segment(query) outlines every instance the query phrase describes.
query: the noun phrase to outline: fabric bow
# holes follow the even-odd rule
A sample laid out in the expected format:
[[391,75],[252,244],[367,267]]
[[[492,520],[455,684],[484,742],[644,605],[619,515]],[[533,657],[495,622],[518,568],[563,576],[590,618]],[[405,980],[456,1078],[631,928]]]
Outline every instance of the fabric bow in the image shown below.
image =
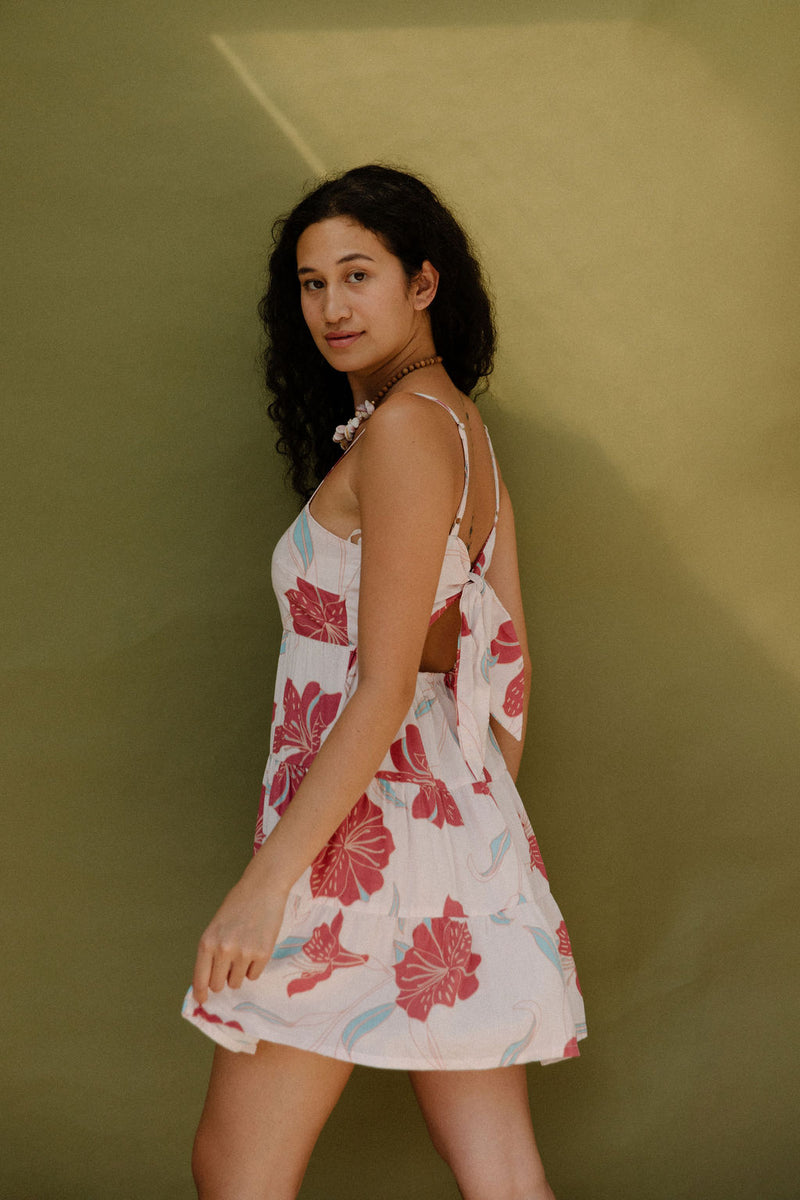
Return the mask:
[[454,674],[454,683],[458,736],[465,760],[476,779],[482,779],[490,715],[518,740],[521,736],[523,719],[524,671],[521,647],[510,615],[489,583],[476,572],[471,571],[460,595],[459,603],[461,622]]

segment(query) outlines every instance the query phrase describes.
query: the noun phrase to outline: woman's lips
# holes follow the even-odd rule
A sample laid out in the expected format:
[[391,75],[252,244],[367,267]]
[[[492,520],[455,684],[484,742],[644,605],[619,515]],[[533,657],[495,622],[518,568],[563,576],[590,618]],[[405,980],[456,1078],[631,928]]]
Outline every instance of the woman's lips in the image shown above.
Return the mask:
[[349,332],[333,333],[325,335],[325,339],[331,348],[345,348],[351,345],[361,336],[361,331],[357,332]]

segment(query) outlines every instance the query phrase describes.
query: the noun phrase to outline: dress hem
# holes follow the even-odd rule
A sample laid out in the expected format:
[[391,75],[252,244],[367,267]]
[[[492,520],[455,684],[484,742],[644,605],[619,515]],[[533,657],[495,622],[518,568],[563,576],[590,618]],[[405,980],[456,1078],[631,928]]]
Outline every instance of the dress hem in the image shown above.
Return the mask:
[[216,1021],[200,1021],[191,1014],[187,997],[182,1016],[192,1025],[216,1043],[233,1052],[254,1054],[260,1041],[288,1046],[324,1057],[357,1065],[381,1069],[412,1070],[485,1070],[514,1065],[523,1065],[537,1062],[544,1066],[562,1062],[581,1055],[576,1043],[588,1036],[585,1030],[576,1032],[571,1041],[572,1052],[565,1055],[561,1046],[527,1056],[523,1052],[511,1062],[499,1063],[496,1055],[491,1058],[448,1061],[438,1068],[418,1057],[410,1058],[393,1057],[390,1061],[384,1057],[357,1052],[336,1054],[299,1045],[289,1038],[280,1036],[280,1030],[268,1038],[258,1038],[241,1030],[232,1028],[220,1019]]

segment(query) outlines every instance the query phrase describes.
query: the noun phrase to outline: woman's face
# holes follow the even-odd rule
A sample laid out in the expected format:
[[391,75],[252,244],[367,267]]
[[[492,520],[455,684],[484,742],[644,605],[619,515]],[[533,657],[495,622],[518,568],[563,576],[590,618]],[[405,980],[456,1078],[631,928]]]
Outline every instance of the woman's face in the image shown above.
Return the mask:
[[303,315],[317,347],[331,366],[340,371],[357,374],[368,374],[387,366],[414,346],[419,337],[425,310],[435,294],[435,284],[429,297],[417,284],[410,285],[400,260],[388,250],[376,235],[348,217],[333,217],[311,225],[300,236],[297,247],[297,263]]

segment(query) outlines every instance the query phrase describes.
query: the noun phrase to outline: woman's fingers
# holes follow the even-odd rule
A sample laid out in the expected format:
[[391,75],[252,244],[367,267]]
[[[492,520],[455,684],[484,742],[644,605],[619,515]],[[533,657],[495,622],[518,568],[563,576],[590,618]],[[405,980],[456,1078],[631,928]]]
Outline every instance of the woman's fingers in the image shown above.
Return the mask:
[[236,966],[239,956],[227,948],[221,947],[215,955],[209,981],[209,987],[212,992],[220,992],[228,981],[228,976]]
[[227,897],[200,939],[193,977],[193,993],[198,1004],[205,1004],[209,991],[216,994],[226,986],[238,989],[246,979],[255,980],[260,976],[269,960],[280,929],[285,901],[279,902],[254,891],[251,885],[240,882]]
[[251,958],[240,955],[232,962],[227,978],[228,987],[235,988],[240,987],[247,973]]
[[214,958],[213,952],[202,939],[199,945],[194,969],[192,985],[195,1000],[200,1005],[204,1004],[207,998],[209,981]]
[[267,955],[260,955],[253,952],[244,951],[232,964],[227,979],[228,986],[232,988],[239,988],[245,979],[254,980],[258,978],[269,960]]
[[269,960],[269,956],[259,956],[253,958],[246,972],[246,977],[253,981],[259,978]]
[[238,952],[233,952],[229,949],[219,947],[212,951],[201,944],[197,958],[193,979],[193,990],[196,1001],[202,1005],[207,998],[208,991],[219,992],[226,985],[232,988],[239,988],[245,979],[256,980],[262,973],[269,959],[267,955],[254,955]]

